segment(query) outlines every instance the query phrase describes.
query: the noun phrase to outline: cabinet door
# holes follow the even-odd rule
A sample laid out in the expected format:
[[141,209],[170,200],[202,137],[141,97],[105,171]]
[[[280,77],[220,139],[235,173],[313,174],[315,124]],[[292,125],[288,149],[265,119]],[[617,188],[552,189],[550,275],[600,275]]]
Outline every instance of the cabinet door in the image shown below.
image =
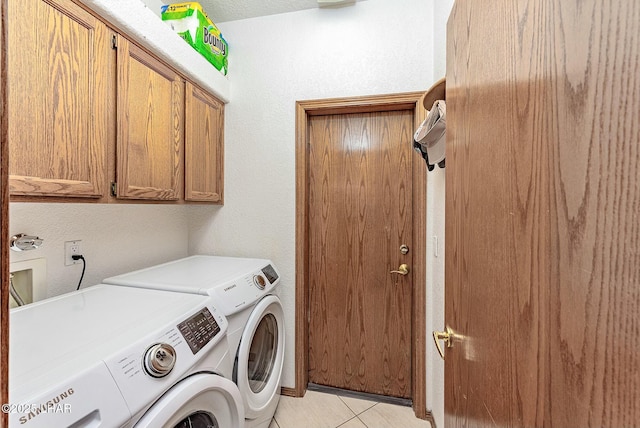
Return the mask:
[[118,35],[117,50],[118,72],[117,93],[117,197],[125,199],[176,200],[181,196],[181,160],[183,139],[184,83],[177,74],[141,49]]
[[224,104],[187,81],[186,88],[185,103],[186,107],[185,116],[185,201],[205,201],[223,204],[224,156]]
[[11,83],[8,98],[10,195],[79,197],[100,198],[105,188],[107,129],[107,94],[111,47],[108,30],[100,21],[70,1],[10,0],[8,4],[8,78]]

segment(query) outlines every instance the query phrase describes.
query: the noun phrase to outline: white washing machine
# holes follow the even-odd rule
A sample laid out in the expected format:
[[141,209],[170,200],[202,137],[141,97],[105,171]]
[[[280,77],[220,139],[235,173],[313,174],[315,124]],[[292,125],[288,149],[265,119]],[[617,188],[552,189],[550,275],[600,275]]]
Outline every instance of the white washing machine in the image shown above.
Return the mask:
[[9,407],[2,410],[8,411],[10,427],[24,426],[53,428],[58,427],[206,427],[235,428],[244,426],[244,406],[237,386],[221,374],[231,372],[232,364],[226,341],[227,321],[210,297],[160,291],[100,285],[14,309],[10,313]]
[[217,305],[229,322],[228,340],[231,352],[235,357],[232,379],[236,382],[243,400],[247,427],[268,427],[275,411],[280,397],[280,385],[284,356],[284,316],[281,303],[274,291],[280,281],[280,275],[270,260],[209,256],[193,256],[186,258],[107,279],[105,283],[124,286],[175,291],[185,293],[213,296]]

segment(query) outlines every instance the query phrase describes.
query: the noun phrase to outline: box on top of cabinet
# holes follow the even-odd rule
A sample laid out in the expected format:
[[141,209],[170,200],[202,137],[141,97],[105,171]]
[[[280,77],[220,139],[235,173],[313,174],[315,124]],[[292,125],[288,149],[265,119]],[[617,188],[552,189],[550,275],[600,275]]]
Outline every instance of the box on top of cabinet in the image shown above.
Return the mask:
[[211,63],[217,69],[226,75],[228,68],[228,44],[219,30],[208,17],[198,2],[184,2],[174,4],[164,5],[161,10],[162,20],[169,24],[174,31],[175,31],[197,51]]

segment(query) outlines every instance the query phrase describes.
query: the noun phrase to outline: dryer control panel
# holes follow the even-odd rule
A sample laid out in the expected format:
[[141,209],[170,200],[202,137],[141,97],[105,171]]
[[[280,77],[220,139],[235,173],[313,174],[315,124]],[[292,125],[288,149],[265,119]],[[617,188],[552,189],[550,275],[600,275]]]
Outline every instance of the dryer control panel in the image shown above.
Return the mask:
[[[280,283],[280,276],[275,266],[271,263],[267,263],[258,268],[240,277],[222,283],[214,288],[213,292],[216,298],[216,304],[226,317],[241,311],[254,304],[266,295],[273,293],[275,288]],[[206,292],[212,293],[211,289]]]
[[269,281],[270,284],[274,284],[279,278],[279,276],[274,267],[270,264],[269,264],[262,269],[262,273],[266,276]]

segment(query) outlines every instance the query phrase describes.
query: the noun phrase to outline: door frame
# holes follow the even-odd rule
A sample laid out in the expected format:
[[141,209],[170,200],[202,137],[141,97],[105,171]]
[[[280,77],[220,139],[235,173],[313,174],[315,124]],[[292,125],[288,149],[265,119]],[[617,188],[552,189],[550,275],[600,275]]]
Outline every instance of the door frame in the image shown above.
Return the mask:
[[[415,127],[424,120],[427,112],[422,103],[424,91],[395,94],[299,101],[296,102],[296,213],[295,240],[296,244],[295,323],[295,390],[284,392],[299,397],[304,396],[308,385],[309,309],[309,296],[308,277],[309,273],[308,180],[309,167],[308,134],[308,121],[310,116],[333,114],[341,114],[413,110]],[[411,272],[413,285],[412,302],[412,357],[412,398],[414,412],[418,418],[433,421],[433,416],[426,408],[426,213],[427,169],[421,157],[416,154],[412,159],[412,171],[413,229],[414,233],[413,264]]]
[[[7,29],[8,19],[7,14],[8,4],[7,0],[0,0],[0,258],[0,386],[0,401],[8,404],[8,384],[9,330],[9,249],[8,241],[9,231],[9,189],[8,172],[9,160],[8,139],[7,94],[9,86],[7,76]],[[1,412],[0,417],[0,427],[8,427],[8,414]]]

